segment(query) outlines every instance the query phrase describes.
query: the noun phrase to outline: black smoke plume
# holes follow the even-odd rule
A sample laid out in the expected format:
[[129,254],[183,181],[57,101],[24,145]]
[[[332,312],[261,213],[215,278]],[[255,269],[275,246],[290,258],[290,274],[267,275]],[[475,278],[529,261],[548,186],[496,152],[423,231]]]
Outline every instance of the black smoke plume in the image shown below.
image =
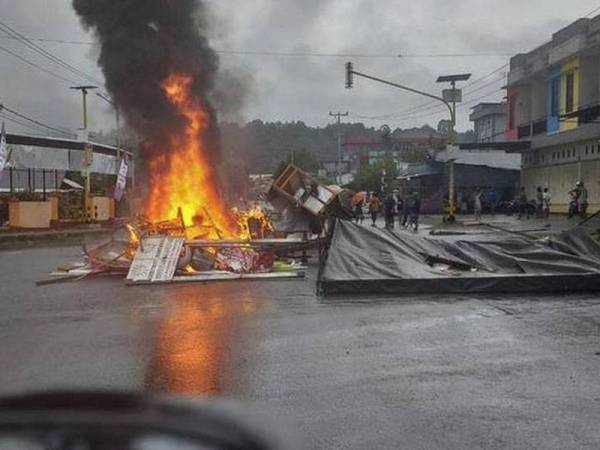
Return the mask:
[[192,92],[208,112],[212,122],[206,133],[199,137],[208,151],[208,156],[216,165],[219,155],[219,141],[214,110],[209,100],[218,68],[218,59],[204,35],[205,27],[202,22],[205,7],[200,0],[73,0],[73,6],[86,28],[94,31],[101,43],[99,62],[105,77],[107,89],[124,115],[128,124],[144,140],[143,151],[145,160],[168,149],[168,137],[174,133],[183,131],[186,121],[166,99],[160,86],[171,73],[186,74],[193,77]]

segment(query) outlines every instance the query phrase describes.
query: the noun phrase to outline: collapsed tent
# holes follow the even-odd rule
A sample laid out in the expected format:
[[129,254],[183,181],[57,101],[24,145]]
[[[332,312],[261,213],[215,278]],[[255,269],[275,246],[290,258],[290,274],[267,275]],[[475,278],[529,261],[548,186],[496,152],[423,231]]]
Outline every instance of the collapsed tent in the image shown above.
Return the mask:
[[463,293],[516,292],[559,292],[600,290],[600,246],[580,227],[558,235],[538,240],[524,236],[491,234],[442,239],[419,237],[405,233],[358,225],[347,221],[337,220],[327,246],[322,250],[318,284],[319,292],[324,295],[349,294]]

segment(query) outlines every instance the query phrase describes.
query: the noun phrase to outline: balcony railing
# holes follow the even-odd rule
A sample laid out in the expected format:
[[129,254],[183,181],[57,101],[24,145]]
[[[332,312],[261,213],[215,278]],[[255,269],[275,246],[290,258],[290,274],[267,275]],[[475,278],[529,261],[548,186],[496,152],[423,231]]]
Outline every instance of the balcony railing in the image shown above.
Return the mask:
[[[600,104],[578,109],[570,113],[561,115],[558,119],[561,121],[570,121],[574,122],[576,119],[579,126],[590,123],[600,123]],[[517,136],[519,140],[530,138],[539,135],[547,133],[548,129],[548,117],[544,117],[521,125],[517,129]]]
[[578,121],[579,125],[587,123],[592,123],[600,121],[600,105],[596,105],[594,106],[579,110],[578,115]]

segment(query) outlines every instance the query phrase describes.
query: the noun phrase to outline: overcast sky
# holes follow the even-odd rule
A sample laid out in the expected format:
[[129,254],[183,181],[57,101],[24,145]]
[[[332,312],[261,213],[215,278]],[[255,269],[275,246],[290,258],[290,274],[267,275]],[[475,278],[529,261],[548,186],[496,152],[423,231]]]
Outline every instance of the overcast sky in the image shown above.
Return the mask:
[[[344,89],[344,63],[351,59],[357,70],[436,93],[443,87],[434,82],[439,74],[472,72],[474,82],[496,70],[494,74],[465,89],[465,103],[460,110],[459,129],[469,129],[468,109],[479,101],[500,101],[504,95],[500,89],[505,79],[509,55],[530,50],[548,40],[553,32],[600,7],[599,0],[494,0],[246,0],[208,0],[213,48],[232,53],[221,53],[221,63],[228,80],[233,76],[246,84],[243,106],[237,114],[226,110],[227,117],[248,120],[284,121],[301,120],[311,125],[323,125],[330,121],[329,111],[350,111],[352,121],[361,121],[377,127],[383,124],[404,128],[430,123],[434,126],[446,116],[442,108],[432,105],[406,113],[429,100],[363,79],[356,79],[353,90]],[[71,82],[90,82],[52,63],[13,40],[0,37],[0,101],[14,109],[53,125],[74,130],[80,126],[81,116],[80,96],[68,89]],[[29,37],[74,41],[93,41],[94,37],[83,30],[68,0],[0,0],[1,21]],[[91,45],[39,42],[45,49],[94,78],[102,80],[101,72],[96,64],[97,48]],[[91,129],[110,128],[115,123],[110,109],[101,99],[90,96]],[[351,57],[259,55],[239,52],[312,53],[357,55]],[[8,54],[6,49],[60,76],[55,77]],[[472,56],[435,57],[440,54],[464,54]],[[7,121],[8,130],[23,130]]]

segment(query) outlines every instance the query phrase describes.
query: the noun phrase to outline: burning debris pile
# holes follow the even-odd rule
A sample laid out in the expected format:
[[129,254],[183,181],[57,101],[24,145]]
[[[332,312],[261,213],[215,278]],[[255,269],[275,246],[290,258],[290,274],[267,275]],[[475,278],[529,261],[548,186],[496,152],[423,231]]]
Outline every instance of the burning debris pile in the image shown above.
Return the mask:
[[240,238],[228,239],[211,239],[213,235],[221,235],[221,231],[215,227],[191,225],[187,228],[180,210],[177,220],[153,222],[146,217],[140,216],[116,229],[111,240],[84,250],[85,256],[84,261],[61,266],[47,279],[38,281],[38,286],[65,281],[75,281],[88,277],[103,275],[125,275],[127,284],[144,284],[199,281],[203,282],[238,279],[273,278],[277,279],[303,277],[306,269],[306,251],[316,245],[316,240],[307,240],[305,236],[272,238],[273,228],[268,216],[256,209],[245,212],[231,212],[240,219]]

